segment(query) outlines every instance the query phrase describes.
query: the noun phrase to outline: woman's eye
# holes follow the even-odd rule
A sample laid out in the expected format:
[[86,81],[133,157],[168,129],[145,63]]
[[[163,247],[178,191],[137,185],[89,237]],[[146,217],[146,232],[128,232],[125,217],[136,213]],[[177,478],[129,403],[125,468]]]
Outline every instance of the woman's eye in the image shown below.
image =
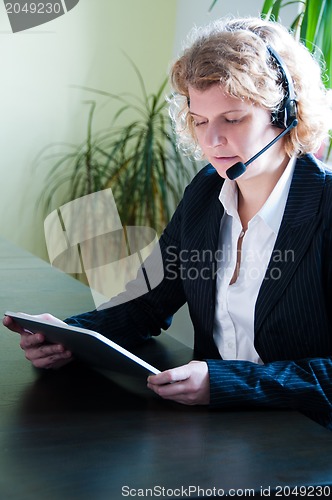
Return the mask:
[[198,127],[202,125],[206,124],[205,120],[204,122],[194,122],[195,127]]
[[231,124],[235,124],[240,122],[240,119],[231,119],[233,120],[229,119],[226,119],[226,122]]

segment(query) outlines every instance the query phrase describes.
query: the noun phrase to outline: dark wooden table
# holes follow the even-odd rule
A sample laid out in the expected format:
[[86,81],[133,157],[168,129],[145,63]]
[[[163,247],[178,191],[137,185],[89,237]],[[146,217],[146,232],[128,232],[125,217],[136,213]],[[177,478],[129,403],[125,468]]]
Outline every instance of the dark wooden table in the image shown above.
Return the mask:
[[[117,382],[83,365],[74,364],[56,372],[48,371],[41,373],[32,368],[19,347],[19,337],[1,326],[0,337],[0,500],[119,500],[123,498],[201,498],[223,493],[233,495],[237,489],[240,496],[271,496],[276,487],[280,497],[289,496],[289,487],[305,485],[309,493],[319,494],[318,486],[324,486],[327,494],[332,483],[332,433],[296,412],[286,411],[245,411],[233,412],[211,411],[205,408],[190,408],[162,401],[125,383]],[[0,238],[0,293],[2,310],[17,310],[34,313],[48,311],[62,317],[92,308],[93,304],[88,288]],[[165,334],[162,349],[176,350],[176,355],[182,356],[181,346]],[[150,351],[159,346],[158,341],[146,347]]]

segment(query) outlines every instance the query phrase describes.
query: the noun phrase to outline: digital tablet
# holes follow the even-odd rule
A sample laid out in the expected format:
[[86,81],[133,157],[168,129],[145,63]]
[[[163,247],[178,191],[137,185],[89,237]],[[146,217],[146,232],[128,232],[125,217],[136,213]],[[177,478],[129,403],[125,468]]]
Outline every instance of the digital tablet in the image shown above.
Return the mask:
[[71,351],[75,357],[84,361],[95,367],[106,369],[130,375],[141,376],[147,377],[150,374],[157,374],[161,372],[156,368],[136,355],[104,336],[96,332],[91,330],[43,320],[35,316],[24,313],[17,313],[8,311],[4,314],[9,316],[15,320],[19,325],[29,332],[34,333],[43,333],[46,339],[51,343],[61,344]]

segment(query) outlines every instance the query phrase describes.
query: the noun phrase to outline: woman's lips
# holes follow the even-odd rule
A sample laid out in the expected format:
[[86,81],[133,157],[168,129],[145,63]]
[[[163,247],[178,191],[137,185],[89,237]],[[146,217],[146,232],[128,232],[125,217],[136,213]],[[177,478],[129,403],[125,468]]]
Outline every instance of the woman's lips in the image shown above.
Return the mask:
[[237,161],[237,157],[235,156],[228,156],[230,157],[222,156],[214,156],[213,159],[216,162],[220,164],[233,164]]

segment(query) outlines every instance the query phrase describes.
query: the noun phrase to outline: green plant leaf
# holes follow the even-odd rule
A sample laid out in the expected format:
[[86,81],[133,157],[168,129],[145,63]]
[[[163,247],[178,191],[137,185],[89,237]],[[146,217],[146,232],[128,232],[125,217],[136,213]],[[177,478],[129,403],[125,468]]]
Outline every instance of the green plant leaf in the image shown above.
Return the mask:
[[209,9],[209,12],[212,11],[212,10],[216,4],[218,0],[213,0],[213,1]]
[[263,5],[261,12],[261,16],[266,19],[277,20],[279,19],[279,13],[281,6],[282,1],[280,0],[266,0]]

